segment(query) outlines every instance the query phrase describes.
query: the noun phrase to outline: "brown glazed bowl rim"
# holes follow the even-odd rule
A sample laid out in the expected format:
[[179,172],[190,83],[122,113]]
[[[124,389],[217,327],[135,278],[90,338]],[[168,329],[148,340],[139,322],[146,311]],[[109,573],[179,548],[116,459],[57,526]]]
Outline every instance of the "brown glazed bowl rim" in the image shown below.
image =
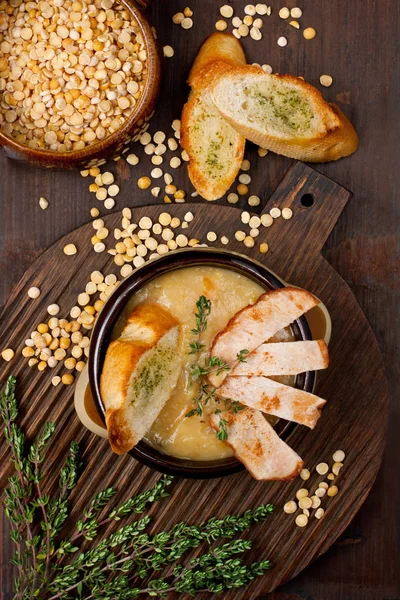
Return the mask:
[[[71,162],[89,160],[93,159],[99,152],[103,152],[121,137],[124,137],[130,130],[132,126],[140,117],[141,113],[153,94],[152,85],[157,76],[157,72],[161,67],[156,39],[154,37],[152,29],[141,9],[136,6],[129,0],[117,0],[131,13],[139,28],[146,46],[147,56],[147,70],[146,83],[142,93],[130,116],[122,126],[113,133],[102,140],[89,145],[81,150],[75,150],[64,152],[57,152],[31,148],[18,142],[14,139],[5,134],[0,130],[0,147],[4,146],[22,154],[34,156],[37,160],[41,160],[45,163],[50,161],[55,164],[64,164],[69,161]],[[155,52],[148,51],[152,45]]]
[[[89,381],[94,403],[101,418],[105,423],[105,410],[100,393],[100,376],[110,334],[120,314],[129,298],[147,283],[163,274],[186,267],[201,266],[211,266],[224,268],[238,272],[257,282],[267,290],[285,287],[279,279],[262,264],[244,255],[230,251],[208,248],[194,248],[174,251],[146,263],[137,269],[121,283],[103,307],[92,333],[88,363]],[[205,479],[225,476],[240,472],[245,467],[234,457],[213,461],[196,461],[176,458],[160,452],[144,442],[140,443],[129,452],[136,460],[162,473],[186,478]],[[302,340],[311,340],[312,336],[306,319],[303,315],[292,324],[296,338]],[[315,371],[301,374],[296,380],[296,386],[307,392],[312,392],[315,379]],[[275,426],[277,433],[286,440],[298,425],[280,419]]]

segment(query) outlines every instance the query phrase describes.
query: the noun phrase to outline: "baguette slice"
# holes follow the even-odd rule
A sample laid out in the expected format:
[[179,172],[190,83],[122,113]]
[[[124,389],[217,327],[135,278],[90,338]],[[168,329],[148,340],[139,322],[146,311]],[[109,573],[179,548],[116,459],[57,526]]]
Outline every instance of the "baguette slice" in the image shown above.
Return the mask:
[[181,145],[189,155],[188,172],[192,183],[201,196],[208,200],[216,200],[222,197],[234,182],[243,160],[245,145],[245,140],[221,115],[212,100],[211,90],[216,81],[234,65],[241,65],[247,62],[240,42],[230,34],[214,33],[206,41],[201,48],[190,73],[188,82],[192,89],[188,100],[183,109],[181,120]]
[[210,417],[210,424],[218,432],[220,418],[225,419],[228,437],[225,443],[232,448],[236,457],[240,460],[255,479],[260,480],[287,480],[295,478],[301,471],[303,464],[302,459],[281,439],[259,411],[249,408],[245,408],[237,413],[225,412],[218,414],[213,413]]
[[358,136],[351,123],[338,107],[325,101],[318,90],[301,79],[294,76],[266,74],[261,68],[252,66],[234,67],[221,76],[214,86],[212,97],[222,116],[242,135],[259,146],[285,156],[309,162],[326,162],[336,160],[349,155],[356,151],[358,146]]
[[[294,321],[319,303],[318,299],[309,292],[298,288],[287,287],[263,293],[254,304],[246,307],[237,313],[228,323],[225,329],[215,337],[211,350],[211,356],[217,356],[230,365],[235,363],[237,355],[241,350],[246,349],[250,353],[272,337],[280,330],[288,326]],[[210,383],[217,387],[221,384],[227,373],[222,373],[218,376],[214,374],[209,376]]]
[[118,454],[126,453],[142,439],[157,417],[168,399],[176,384],[180,371],[179,347],[180,335],[180,325],[168,310],[155,303],[146,303],[136,307],[131,313],[119,339],[110,343],[106,355],[100,382],[102,400],[106,409],[106,423],[110,444],[113,451]]
[[321,409],[327,402],[315,395],[293,387],[282,384],[265,377],[234,377],[228,376],[218,390],[218,394],[226,398],[230,398],[252,408],[260,410],[261,412],[301,424],[313,429],[317,423],[321,414]]
[[242,46],[239,41],[233,35],[219,32],[213,32],[207,39],[201,47],[189,73],[188,82],[189,86],[194,90],[200,89],[201,90],[216,83],[216,81],[211,80],[206,83],[203,79],[204,69],[216,62],[223,62],[227,65],[233,67],[246,64],[246,57]]
[[248,355],[246,362],[239,362],[232,370],[228,376],[255,376],[262,377],[288,375],[296,375],[308,371],[318,370],[327,368],[329,363],[329,355],[327,345],[322,339],[318,341],[303,341],[270,343],[262,344],[255,351]]

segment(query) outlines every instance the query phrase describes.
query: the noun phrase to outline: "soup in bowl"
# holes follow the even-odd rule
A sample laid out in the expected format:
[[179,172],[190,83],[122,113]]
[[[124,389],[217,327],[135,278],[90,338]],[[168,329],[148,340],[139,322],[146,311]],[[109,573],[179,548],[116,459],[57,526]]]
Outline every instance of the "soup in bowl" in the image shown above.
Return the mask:
[[[180,325],[180,333],[177,345],[177,366],[179,374],[172,393],[144,437],[130,452],[138,460],[163,472],[187,477],[206,478],[231,474],[245,468],[234,456],[230,446],[216,436],[215,430],[210,426],[209,417],[218,409],[219,401],[213,397],[203,406],[202,415],[194,410],[200,386],[191,378],[191,367],[197,359],[191,352],[190,344],[194,338],[196,304],[201,296],[211,302],[211,309],[201,341],[203,346],[199,359],[208,354],[215,338],[238,312],[257,301],[265,291],[283,288],[282,283],[262,265],[251,259],[235,253],[203,248],[178,251],[149,262],[138,269],[119,286],[102,310],[93,332],[89,362],[89,380],[94,401],[100,415],[104,420],[105,408],[102,398],[100,381],[109,344],[120,337],[129,317],[136,308],[148,304],[159,306],[168,311]],[[290,326],[279,331],[269,342],[287,342],[312,339],[305,317],[300,317]],[[270,378],[311,393],[315,372],[307,372],[299,375],[285,375]],[[295,426],[282,419],[266,415],[278,434],[286,439]]]

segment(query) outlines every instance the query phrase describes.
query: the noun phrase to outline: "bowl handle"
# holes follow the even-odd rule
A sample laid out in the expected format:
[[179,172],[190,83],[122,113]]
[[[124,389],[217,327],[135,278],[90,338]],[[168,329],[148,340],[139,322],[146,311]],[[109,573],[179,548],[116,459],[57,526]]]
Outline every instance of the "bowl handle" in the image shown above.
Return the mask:
[[75,386],[74,401],[75,410],[80,421],[89,431],[103,438],[107,438],[107,431],[104,427],[100,427],[91,417],[88,413],[85,404],[85,392],[89,382],[87,365],[80,374]]

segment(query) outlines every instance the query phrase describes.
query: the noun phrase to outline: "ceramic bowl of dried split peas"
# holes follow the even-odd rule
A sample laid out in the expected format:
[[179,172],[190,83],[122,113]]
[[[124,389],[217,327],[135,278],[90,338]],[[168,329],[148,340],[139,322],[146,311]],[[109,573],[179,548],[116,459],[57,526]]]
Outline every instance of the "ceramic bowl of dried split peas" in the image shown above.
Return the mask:
[[42,0],[36,1],[0,0],[0,144],[9,156],[47,168],[86,168],[104,163],[107,158],[115,157],[132,141],[139,138],[146,129],[153,114],[160,88],[161,62],[155,34],[141,10],[146,0]]

